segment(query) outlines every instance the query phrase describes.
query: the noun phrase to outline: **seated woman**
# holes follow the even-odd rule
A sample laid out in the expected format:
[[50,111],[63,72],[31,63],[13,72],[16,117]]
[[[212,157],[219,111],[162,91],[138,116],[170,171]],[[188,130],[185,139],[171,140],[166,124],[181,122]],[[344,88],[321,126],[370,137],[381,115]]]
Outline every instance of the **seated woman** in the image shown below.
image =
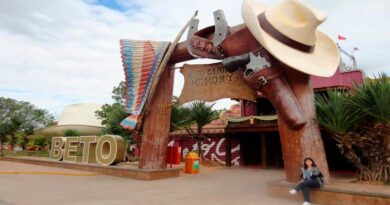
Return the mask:
[[294,189],[290,190],[290,194],[294,195],[295,194],[300,191],[302,191],[304,199],[304,201],[303,205],[310,205],[310,195],[309,190],[312,188],[318,188],[322,187],[324,183],[322,174],[315,163],[313,159],[309,158],[305,158],[303,162],[303,167],[300,169],[302,169],[301,178],[302,179],[299,183]]

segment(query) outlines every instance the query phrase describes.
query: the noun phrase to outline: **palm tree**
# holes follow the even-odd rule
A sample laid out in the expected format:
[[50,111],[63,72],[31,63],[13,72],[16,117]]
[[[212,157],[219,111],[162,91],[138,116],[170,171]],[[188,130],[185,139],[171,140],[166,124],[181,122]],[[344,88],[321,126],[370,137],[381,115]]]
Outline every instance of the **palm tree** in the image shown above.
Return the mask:
[[351,98],[347,100],[348,105],[352,108],[358,110],[370,120],[378,121],[384,123],[388,123],[390,118],[390,81],[386,74],[382,74],[378,76],[380,77],[373,80],[367,81],[364,85],[360,86],[355,86],[354,90],[354,94]]
[[320,124],[325,128],[335,133],[336,135],[341,136],[351,131],[355,130],[360,120],[362,119],[363,115],[360,111],[356,109],[352,109],[348,106],[347,102],[349,95],[348,93],[337,90],[330,90],[324,95],[316,95],[317,118]]
[[352,109],[348,106],[347,101],[349,94],[340,90],[330,90],[326,92],[326,95],[316,95],[316,102],[317,118],[320,125],[328,131],[336,142],[340,150],[345,156],[357,169],[362,170],[361,160],[352,148],[352,144],[355,144],[356,139],[352,138],[348,133],[355,131],[359,123],[363,116],[360,111]]
[[[128,115],[125,110],[125,108],[122,104],[118,103],[111,104],[107,104],[103,105],[102,109],[95,112],[95,115],[100,119],[102,119],[102,125],[104,125],[102,132],[104,134],[112,134],[121,136],[124,139],[126,147],[126,152],[125,154],[126,160],[130,158],[130,147],[131,143],[136,143],[138,148],[141,140],[139,136],[135,134],[131,134],[128,130],[124,129],[120,124],[122,120],[129,116]],[[114,87],[113,95],[113,99],[120,101],[120,94],[115,98],[115,91],[121,92],[120,91],[119,87],[123,87],[122,82],[118,87]]]
[[201,101],[197,101],[193,102],[188,105],[189,113],[189,117],[190,121],[192,121],[197,125],[197,129],[195,133],[190,127],[186,130],[193,135],[197,141],[198,152],[202,161],[204,162],[205,161],[201,148],[202,143],[205,138],[205,137],[202,133],[203,127],[219,117],[218,112],[212,109],[214,105],[215,104],[206,104],[205,102]]
[[364,85],[355,85],[353,92],[347,93],[337,90],[328,91],[326,96],[316,96],[316,104],[319,124],[323,126],[333,137],[343,155],[356,167],[359,174],[358,176],[360,180],[377,181],[386,181],[390,180],[390,162],[387,160],[390,156],[390,152],[386,147],[385,141],[390,135],[390,82],[386,75],[381,74],[379,78],[368,82]]
[[171,132],[174,131],[187,128],[193,124],[194,124],[190,117],[190,110],[188,107],[182,106],[176,103],[174,103],[172,104],[171,115],[170,130]]

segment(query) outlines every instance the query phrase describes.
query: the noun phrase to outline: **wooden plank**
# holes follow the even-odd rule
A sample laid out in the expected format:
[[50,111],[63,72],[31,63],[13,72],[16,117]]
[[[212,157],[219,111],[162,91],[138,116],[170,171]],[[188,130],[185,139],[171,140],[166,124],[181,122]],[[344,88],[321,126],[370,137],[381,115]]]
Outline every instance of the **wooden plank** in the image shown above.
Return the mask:
[[[190,60],[194,59],[196,57],[191,56],[188,52],[185,43],[187,42],[182,42],[178,43],[173,53],[172,52],[172,56],[169,60],[169,64],[173,65],[174,64]],[[231,34],[239,30],[245,26],[244,24],[238,24],[240,25],[233,26],[229,28],[229,33]],[[212,36],[214,35],[209,35]]]
[[222,63],[205,64],[184,64],[180,71],[184,77],[184,86],[178,100],[182,104],[190,101],[197,100],[212,102],[223,98],[244,99],[254,101],[256,100],[256,91],[250,87],[245,83],[244,78],[243,70],[240,70],[233,73],[228,72],[224,67]]
[[225,133],[240,133],[245,132],[243,133],[252,132],[271,132],[278,131],[278,127],[276,123],[275,124],[261,125],[248,126],[246,125],[241,126],[229,127],[225,128]]
[[261,133],[260,135],[261,139],[261,164],[263,169],[267,169],[268,165],[267,158],[267,146],[266,135],[265,133]]
[[155,94],[151,100],[151,103],[149,109],[146,113],[144,124],[142,137],[141,152],[139,164],[139,168],[144,169],[165,169],[166,167],[167,146],[169,138],[168,134],[169,134],[171,110],[172,97],[173,93],[174,71],[171,66],[167,66],[163,72],[159,81]]
[[225,149],[226,156],[225,157],[225,163],[226,167],[231,167],[231,136],[228,134],[226,134]]
[[323,143],[318,125],[316,119],[316,114],[314,100],[314,93],[310,83],[310,79],[308,75],[292,69],[286,68],[285,70],[287,79],[298,101],[302,108],[303,114],[307,121],[307,124],[299,130],[294,130],[288,127],[288,126],[283,119],[283,116],[278,115],[278,122],[281,141],[283,153],[284,165],[287,180],[291,182],[295,182],[299,181],[300,169],[302,165],[302,160],[306,157],[312,157],[323,174],[326,182],[329,182],[329,172],[325,153]]

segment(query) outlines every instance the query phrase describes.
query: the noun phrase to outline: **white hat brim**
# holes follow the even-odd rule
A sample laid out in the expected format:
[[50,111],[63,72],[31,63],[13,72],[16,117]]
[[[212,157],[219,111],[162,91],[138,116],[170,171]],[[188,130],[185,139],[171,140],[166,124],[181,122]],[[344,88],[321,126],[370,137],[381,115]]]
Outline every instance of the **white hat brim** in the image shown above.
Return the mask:
[[75,130],[79,133],[78,134],[86,136],[89,135],[100,135],[102,132],[103,126],[99,126],[81,125],[57,125],[53,126],[47,127],[37,131],[37,134],[48,135],[56,135],[63,136],[65,131],[68,130]]
[[313,52],[308,53],[292,48],[280,42],[262,29],[258,20],[258,15],[265,11],[265,7],[261,5],[255,0],[244,0],[242,7],[242,16],[246,25],[253,35],[261,45],[277,59],[288,66],[307,74],[322,77],[330,77],[335,73],[339,65],[340,59],[340,55],[338,47],[330,37],[319,31],[316,32],[316,44]]

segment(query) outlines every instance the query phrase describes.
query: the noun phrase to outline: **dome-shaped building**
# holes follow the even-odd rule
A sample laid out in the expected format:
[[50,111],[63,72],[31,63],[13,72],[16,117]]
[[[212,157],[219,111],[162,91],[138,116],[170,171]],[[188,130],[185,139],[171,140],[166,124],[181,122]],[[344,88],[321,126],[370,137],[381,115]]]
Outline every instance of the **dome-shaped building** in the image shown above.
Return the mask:
[[66,106],[62,112],[59,118],[57,125],[46,127],[39,131],[40,134],[53,136],[58,134],[59,136],[63,135],[65,130],[75,130],[81,135],[99,135],[104,127],[101,123],[101,120],[96,117],[95,111],[101,109],[102,105],[95,103],[80,103],[78,104],[74,104]]

